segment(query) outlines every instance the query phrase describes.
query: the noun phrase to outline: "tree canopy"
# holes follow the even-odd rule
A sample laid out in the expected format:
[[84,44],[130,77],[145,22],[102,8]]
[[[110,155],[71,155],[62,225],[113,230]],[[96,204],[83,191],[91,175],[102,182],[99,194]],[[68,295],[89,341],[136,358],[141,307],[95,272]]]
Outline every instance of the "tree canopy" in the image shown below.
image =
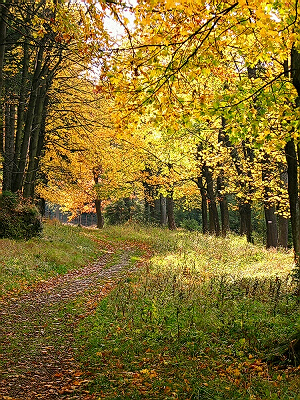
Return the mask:
[[300,255],[299,148],[300,39],[298,1],[260,0],[221,1],[159,0],[130,2],[90,0],[82,1],[47,0],[19,2],[8,0],[1,3],[0,37],[1,149],[3,160],[3,188],[33,199],[38,195],[56,202],[74,213],[94,206],[101,211],[106,201],[126,197],[144,197],[146,207],[163,209],[165,199],[170,229],[177,227],[172,215],[176,198],[192,204],[197,196],[201,209],[203,232],[225,235],[230,227],[229,211],[234,208],[240,216],[240,232],[253,241],[251,213],[259,205],[265,214],[268,247],[287,246],[287,221],[290,216],[294,250],[298,264]]

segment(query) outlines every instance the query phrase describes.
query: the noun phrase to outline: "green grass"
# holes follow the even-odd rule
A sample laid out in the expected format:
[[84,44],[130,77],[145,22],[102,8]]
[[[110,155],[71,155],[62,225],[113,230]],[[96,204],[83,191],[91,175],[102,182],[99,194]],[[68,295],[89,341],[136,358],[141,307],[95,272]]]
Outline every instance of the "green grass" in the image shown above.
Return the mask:
[[[264,361],[282,342],[286,342],[300,329],[299,304],[294,294],[294,285],[290,273],[293,266],[292,252],[268,250],[246,243],[245,239],[232,235],[225,239],[180,231],[172,232],[156,228],[147,229],[137,226],[108,227],[101,231],[92,230],[69,226],[46,224],[42,237],[24,241],[0,240],[0,280],[3,293],[7,295],[10,290],[25,290],[27,286],[84,265],[107,250],[111,242],[120,244],[120,249],[126,248],[128,241],[149,244],[153,250],[153,255],[140,269],[119,283],[98,305],[95,311],[89,316],[76,318],[84,312],[85,296],[66,304],[58,304],[53,324],[61,320],[61,332],[74,333],[78,360],[91,381],[89,389],[96,399],[209,399],[283,400],[300,399],[299,388],[299,368],[270,365]],[[133,265],[144,256],[140,247],[126,259],[126,265]],[[57,340],[49,322],[46,334],[47,343],[55,344]],[[123,252],[116,250],[112,257],[112,262],[120,262]],[[65,314],[75,325],[64,327]],[[61,335],[58,345],[63,345],[65,335]],[[40,344],[32,343],[33,347]]]
[[45,226],[41,237],[31,239],[27,241],[21,240],[20,241],[5,239],[0,239],[0,296],[6,294],[11,291],[17,291],[24,290],[30,285],[42,281],[59,274],[63,274],[73,269],[79,268],[83,266],[100,255],[106,249],[101,249],[98,243],[93,239],[97,237],[97,233],[93,230],[87,230],[83,228],[57,224],[51,224],[47,223]]
[[107,237],[123,240],[145,240],[155,248],[155,254],[147,266],[129,280],[123,282],[99,304],[95,315],[83,321],[77,333],[78,346],[82,349],[80,358],[85,368],[91,371],[95,378],[89,389],[101,398],[112,399],[299,399],[299,370],[267,365],[264,360],[278,345],[294,335],[300,329],[299,306],[293,293],[294,288],[290,272],[292,268],[292,252],[266,250],[261,247],[247,244],[243,238],[231,236],[225,239],[180,231],[170,232],[157,229],[132,229],[128,226],[111,228],[104,231]]

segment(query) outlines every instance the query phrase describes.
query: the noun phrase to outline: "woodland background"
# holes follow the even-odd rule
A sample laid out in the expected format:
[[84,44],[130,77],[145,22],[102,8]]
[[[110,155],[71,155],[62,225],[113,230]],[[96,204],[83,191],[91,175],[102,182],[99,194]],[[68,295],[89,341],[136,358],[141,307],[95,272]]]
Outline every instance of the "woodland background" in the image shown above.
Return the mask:
[[[225,236],[231,227],[253,243],[253,225],[265,218],[266,247],[288,246],[289,219],[290,237],[298,264],[300,248],[299,172],[299,122],[298,93],[300,85],[298,1],[169,1],[140,1],[136,3],[112,1],[65,1],[61,0],[22,1],[6,0],[1,2],[0,51],[0,148],[2,165],[3,221],[7,221],[12,209],[23,210],[20,227],[32,202],[40,205],[42,212],[45,201],[58,205],[73,216],[95,210],[98,216],[97,227],[103,227],[103,210],[107,205],[109,214],[121,214],[112,223],[143,216],[144,221],[159,223],[175,230],[174,207],[185,214],[184,218],[177,215],[178,223],[191,229],[197,228],[200,221],[202,232]],[[37,217],[32,207],[30,213]]]

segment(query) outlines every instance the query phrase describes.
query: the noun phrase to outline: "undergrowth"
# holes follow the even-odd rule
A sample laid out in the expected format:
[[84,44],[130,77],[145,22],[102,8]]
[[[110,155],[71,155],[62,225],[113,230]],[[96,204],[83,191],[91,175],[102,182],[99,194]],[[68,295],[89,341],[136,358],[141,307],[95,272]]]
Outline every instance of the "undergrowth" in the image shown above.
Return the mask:
[[32,238],[26,241],[22,240],[0,239],[0,296],[12,291],[18,292],[24,290],[30,285],[47,279],[53,276],[66,273],[70,270],[82,267],[89,262],[102,254],[103,250],[95,240],[94,230],[87,230],[83,228],[67,225],[63,225],[54,222],[44,224],[44,229],[41,237]]
[[242,238],[233,236],[223,239],[183,231],[171,232],[155,229],[133,229],[127,226],[107,229],[104,233],[115,240],[144,240],[152,244],[155,254],[148,264],[136,275],[120,283],[98,306],[95,315],[83,321],[77,332],[77,340],[82,350],[80,358],[85,368],[95,377],[89,389],[103,399],[299,399],[299,368],[267,364],[268,356],[282,343],[293,337],[300,330],[299,305],[294,294],[294,285],[290,272],[292,268],[292,254],[284,251],[268,251],[260,247],[247,244]]

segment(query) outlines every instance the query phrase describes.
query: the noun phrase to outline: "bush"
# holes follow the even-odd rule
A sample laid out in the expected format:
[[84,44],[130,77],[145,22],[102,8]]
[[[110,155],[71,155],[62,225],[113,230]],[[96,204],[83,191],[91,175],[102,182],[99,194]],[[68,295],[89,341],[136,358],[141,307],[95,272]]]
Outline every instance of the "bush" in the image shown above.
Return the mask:
[[184,219],[180,222],[180,226],[185,229],[191,231],[200,231],[201,228],[198,221],[192,218],[188,219]]
[[29,239],[32,237],[37,236],[41,233],[42,229],[41,217],[36,207],[32,204],[20,198],[17,194],[6,191],[0,196],[0,238],[23,239]]

